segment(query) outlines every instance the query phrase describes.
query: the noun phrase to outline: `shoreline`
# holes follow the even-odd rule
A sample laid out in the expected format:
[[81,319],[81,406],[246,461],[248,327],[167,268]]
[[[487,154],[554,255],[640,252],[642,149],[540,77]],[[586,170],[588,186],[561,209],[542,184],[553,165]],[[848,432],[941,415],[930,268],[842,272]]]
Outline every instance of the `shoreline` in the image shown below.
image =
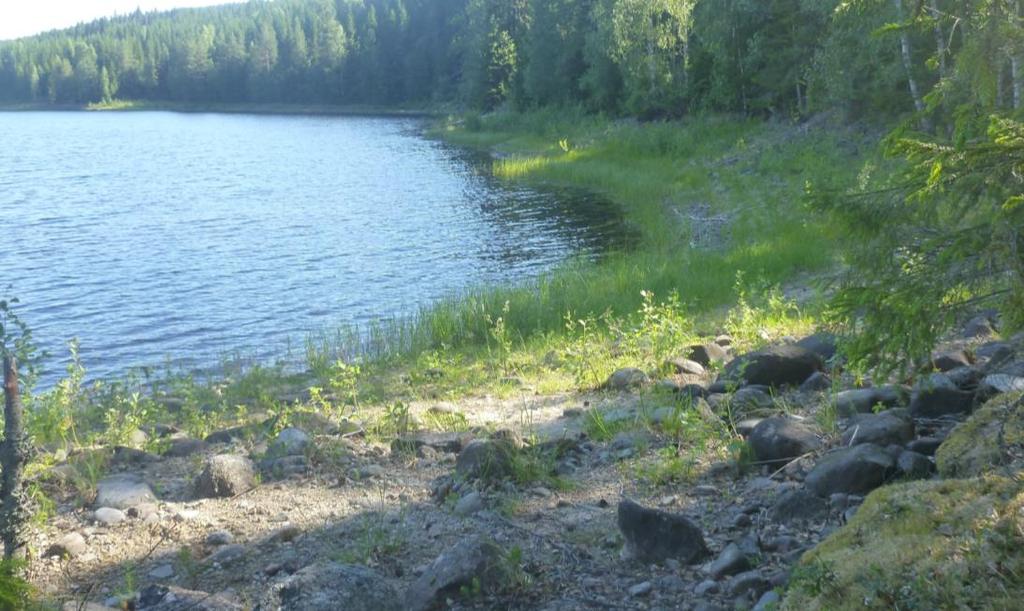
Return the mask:
[[421,108],[401,108],[354,105],[349,106],[293,104],[225,103],[199,104],[174,102],[134,101],[116,101],[105,104],[47,104],[43,103],[23,104],[0,104],[0,112],[170,112],[189,114],[224,114],[337,116],[415,118],[439,118],[445,116],[447,112],[439,109]]

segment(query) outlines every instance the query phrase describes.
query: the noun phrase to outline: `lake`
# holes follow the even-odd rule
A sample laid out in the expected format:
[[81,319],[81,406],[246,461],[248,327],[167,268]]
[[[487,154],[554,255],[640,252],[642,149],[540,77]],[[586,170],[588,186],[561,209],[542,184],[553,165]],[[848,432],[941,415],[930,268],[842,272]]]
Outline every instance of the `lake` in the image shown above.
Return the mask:
[[166,113],[0,112],[0,294],[21,298],[19,313],[34,331],[37,344],[53,356],[42,370],[44,385],[62,373],[67,341],[77,336],[89,378],[114,377],[141,366],[212,369],[233,353],[264,360],[302,357],[304,338],[340,327],[405,315],[438,299],[480,285],[526,281],[575,256],[593,258],[622,245],[626,233],[614,206],[582,192],[525,188],[493,179],[489,158],[421,137],[424,123],[419,119]]

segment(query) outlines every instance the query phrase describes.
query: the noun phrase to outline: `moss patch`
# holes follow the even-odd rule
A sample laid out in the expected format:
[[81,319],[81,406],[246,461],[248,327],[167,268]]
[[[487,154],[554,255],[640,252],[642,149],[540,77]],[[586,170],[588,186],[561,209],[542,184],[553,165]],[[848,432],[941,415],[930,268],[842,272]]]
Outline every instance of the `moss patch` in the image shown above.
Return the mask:
[[871,494],[852,521],[805,556],[797,570],[782,608],[789,609],[829,609],[852,608],[887,609],[981,609],[1016,608],[1024,594],[1024,487],[1019,479],[987,475],[975,479],[919,482],[884,487]]
[[1019,471],[1024,464],[1024,393],[1017,392],[998,396],[988,402],[965,422],[954,430],[936,453],[936,462],[941,477],[973,477],[996,470],[1008,473]]

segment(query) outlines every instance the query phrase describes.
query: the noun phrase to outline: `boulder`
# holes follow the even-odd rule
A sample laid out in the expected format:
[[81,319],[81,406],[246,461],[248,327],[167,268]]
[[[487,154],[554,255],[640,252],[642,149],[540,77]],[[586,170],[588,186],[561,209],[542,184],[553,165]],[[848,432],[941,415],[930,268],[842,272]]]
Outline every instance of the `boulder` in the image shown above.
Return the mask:
[[750,384],[774,387],[788,386],[799,386],[813,374],[824,369],[824,361],[820,356],[811,351],[796,345],[777,345],[744,355],[734,360],[727,365],[723,374],[723,379]]
[[808,426],[801,422],[789,418],[777,417],[763,420],[754,427],[748,439],[751,448],[758,461],[770,463],[782,463],[816,450],[821,446],[821,442],[817,434]]
[[633,501],[626,499],[618,503],[618,526],[625,539],[624,556],[643,562],[658,562],[670,559],[675,559],[686,564],[692,564],[703,560],[709,553],[703,534],[696,524],[684,516],[643,507]]
[[485,592],[496,590],[506,583],[510,575],[510,569],[504,553],[501,548],[491,541],[481,538],[472,538],[460,542],[437,557],[409,588],[405,595],[404,609],[412,611],[424,611],[444,605],[446,596],[465,586],[472,584]]
[[287,577],[270,585],[261,597],[257,608],[261,611],[331,611],[342,609],[349,611],[399,611],[404,608],[398,593],[390,582],[371,568],[330,562],[310,565]]
[[848,523],[803,556],[786,591],[782,609],[916,608],[920,609],[1019,609],[1022,591],[1018,580],[996,567],[1021,567],[1020,552],[1014,533],[1020,527],[1021,485],[1012,478],[988,477],[969,479],[932,480],[893,484],[871,493]]
[[974,400],[974,394],[955,387],[951,388],[944,386],[937,386],[930,388],[923,388],[914,392],[911,402],[910,408],[912,415],[916,418],[936,418],[944,416],[967,413],[971,411]]
[[202,498],[232,497],[248,491],[257,485],[255,469],[251,461],[243,456],[224,454],[210,457],[205,461],[201,472],[194,480],[193,486],[196,496]]
[[516,452],[515,444],[511,440],[505,439],[489,439],[485,440],[475,440],[469,443],[459,454],[456,461],[455,470],[457,475],[465,479],[481,479],[491,481],[507,478],[512,474]]
[[829,375],[823,372],[815,372],[800,385],[799,390],[806,393],[819,392],[827,392],[831,390],[833,382]]
[[707,343],[709,344],[694,345],[689,347],[686,351],[686,358],[696,362],[706,368],[714,364],[723,363],[728,360],[728,353],[723,347],[716,343]]
[[818,495],[826,498],[835,493],[865,494],[885,483],[895,472],[895,459],[883,448],[874,444],[864,444],[832,452],[821,459],[807,476],[805,482],[808,487]]
[[650,381],[645,372],[637,368],[622,368],[612,373],[606,381],[604,385],[605,389],[621,391],[644,386]]
[[1024,466],[1024,393],[1015,392],[999,395],[988,402],[963,423],[956,427],[939,447],[935,456],[939,475],[948,478],[972,477],[995,471],[1012,473]]
[[98,508],[107,507],[124,510],[146,503],[156,503],[156,498],[148,484],[143,481],[141,477],[133,474],[119,474],[105,477],[97,483],[97,492],[94,506]]
[[903,445],[915,438],[915,427],[912,419],[902,417],[889,412],[883,412],[878,414],[860,414],[851,419],[842,437],[842,443],[847,446],[868,443],[884,446],[895,444]]

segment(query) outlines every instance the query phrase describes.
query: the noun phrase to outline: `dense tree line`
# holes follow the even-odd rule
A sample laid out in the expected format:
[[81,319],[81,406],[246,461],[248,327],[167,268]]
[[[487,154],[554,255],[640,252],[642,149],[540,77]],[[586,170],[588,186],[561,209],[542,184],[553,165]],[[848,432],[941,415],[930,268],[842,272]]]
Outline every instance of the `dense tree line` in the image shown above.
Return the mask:
[[943,83],[965,95],[990,107],[1019,107],[1022,103],[1021,0],[254,0],[245,4],[121,16],[0,44],[0,101],[72,104],[119,99],[196,102],[360,103],[381,105],[456,102],[478,109],[566,104],[583,105],[594,111],[651,116],[677,116],[697,108],[760,114],[801,114],[825,107],[840,107],[854,114],[934,110],[928,95]]

